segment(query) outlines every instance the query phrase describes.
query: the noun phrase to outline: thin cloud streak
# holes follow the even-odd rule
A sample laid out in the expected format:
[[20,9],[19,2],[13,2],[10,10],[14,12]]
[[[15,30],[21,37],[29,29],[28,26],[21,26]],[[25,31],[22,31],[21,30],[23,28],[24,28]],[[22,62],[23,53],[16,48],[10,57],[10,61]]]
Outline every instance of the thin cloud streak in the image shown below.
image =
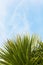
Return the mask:
[[[40,30],[41,30],[41,32],[39,32],[39,27],[40,25],[39,24],[42,23],[43,24],[41,21],[43,21],[42,17],[43,17],[43,12],[42,15],[40,15],[42,10],[41,8],[43,8],[43,0],[0,0],[0,36],[1,36],[1,41],[8,38],[11,37],[12,34],[17,34],[18,33],[24,32],[24,33],[29,31],[29,32],[34,32],[35,30],[34,26],[38,26],[38,27],[36,27],[37,29],[36,32],[37,32],[38,29],[38,33],[40,33],[41,34],[43,31],[42,31],[43,26],[41,25]],[[13,11],[11,16],[11,13],[9,14],[9,12],[11,12],[10,7],[12,9],[11,7],[13,7]],[[33,28],[32,31],[31,31],[31,28]],[[6,20],[9,20],[6,22]],[[6,18],[8,17],[9,19]],[[33,24],[35,22],[35,24]],[[9,7],[9,9],[8,8]],[[34,20],[32,21],[32,20]],[[7,23],[5,24],[5,23]],[[32,25],[31,24],[32,23]],[[30,14],[30,15],[29,15]],[[5,20],[6,19],[6,20]],[[31,20],[30,19],[31,19]],[[40,23],[39,23],[40,22]],[[34,29],[34,30],[33,30]]]

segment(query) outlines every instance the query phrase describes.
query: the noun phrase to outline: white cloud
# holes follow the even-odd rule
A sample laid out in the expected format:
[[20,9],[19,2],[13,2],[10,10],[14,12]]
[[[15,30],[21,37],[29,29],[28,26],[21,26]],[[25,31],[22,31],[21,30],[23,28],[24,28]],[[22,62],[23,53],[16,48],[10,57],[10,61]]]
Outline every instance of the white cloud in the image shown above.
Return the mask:
[[5,38],[5,34],[6,36],[5,31],[6,33],[5,29],[4,20],[5,22],[4,17],[5,15],[6,17],[6,7],[3,1],[1,0],[0,1],[0,35],[3,41]]
[[[40,11],[40,6],[39,5],[42,5],[43,4],[43,0],[0,0],[0,28],[1,30],[0,30],[0,35],[1,35],[2,39],[5,39],[6,38],[6,28],[4,23],[5,19],[3,19],[5,16],[7,16],[8,12],[7,9],[10,6],[11,7],[13,5],[13,8],[15,6],[15,8],[13,13],[10,19],[10,22],[9,25],[11,25],[12,27],[11,33],[13,33],[14,31],[17,31],[15,33],[19,32],[18,33],[21,33],[21,32],[27,32],[30,31],[30,21],[27,20],[26,15],[27,13],[29,13],[29,11],[27,12],[27,10],[29,9],[30,6],[37,6],[36,8],[37,10],[36,11],[38,11],[40,13],[39,11]],[[19,22],[20,22],[20,20],[22,20],[23,26],[22,28],[19,27]],[[24,11],[23,13],[23,15],[21,15],[21,12],[19,12],[21,6],[21,11]],[[19,19],[16,18],[18,15]],[[39,9],[37,8],[39,6]],[[17,21],[18,19],[19,21]],[[23,7],[23,10],[22,10]],[[26,10],[26,13],[25,10]],[[7,24],[7,22],[6,23]],[[15,6],[16,5],[16,6]],[[16,19],[17,19],[17,20]],[[19,20],[20,19],[20,20]],[[10,32],[9,33],[10,33]]]
[[[21,14],[20,13],[16,14],[15,18],[16,18],[16,20],[14,20],[13,24],[9,24],[12,25],[13,27],[12,27],[12,30],[11,33],[15,32],[17,35],[18,33],[21,34],[22,32],[25,33],[27,32],[30,31],[30,22],[26,19],[26,16],[25,13],[21,16]],[[18,16],[18,19],[16,18],[16,16]],[[22,23],[21,25],[20,23]],[[21,26],[23,27],[21,28]],[[13,19],[11,21],[13,20]],[[23,24],[23,26],[22,25]],[[14,18],[14,17],[13,17]],[[20,19],[20,20],[19,19]],[[19,25],[20,24],[20,25]]]
[[6,14],[5,4],[1,1],[0,2],[0,16],[5,16]]
[[[13,14],[10,19],[10,22],[13,22],[9,24],[12,25],[12,29],[11,33],[13,33],[15,30],[17,34],[18,31],[18,33],[23,32],[30,31],[30,24],[28,20],[27,21],[26,17],[25,13],[26,15],[25,10],[22,17],[20,12],[18,12],[18,11],[20,7],[24,7],[24,9],[27,4],[25,4],[26,2],[26,0],[23,0],[19,2],[19,3],[15,8]],[[20,28],[19,26],[19,22],[21,21],[16,21],[15,19],[19,20],[16,18],[18,15],[19,19],[21,19],[23,24],[24,24],[23,28]],[[28,3],[28,0],[27,1]],[[26,6],[26,8],[27,8],[27,7]],[[24,17],[24,18],[23,19],[23,17]],[[22,24],[21,23],[21,25],[22,25]]]
[[33,4],[37,4],[35,5],[39,4],[42,4],[43,2],[43,0],[31,0],[29,1]]
[[3,40],[7,38],[5,38],[6,36],[6,32],[5,34],[6,30],[5,32],[5,26],[3,22],[0,22],[0,36],[1,36]]

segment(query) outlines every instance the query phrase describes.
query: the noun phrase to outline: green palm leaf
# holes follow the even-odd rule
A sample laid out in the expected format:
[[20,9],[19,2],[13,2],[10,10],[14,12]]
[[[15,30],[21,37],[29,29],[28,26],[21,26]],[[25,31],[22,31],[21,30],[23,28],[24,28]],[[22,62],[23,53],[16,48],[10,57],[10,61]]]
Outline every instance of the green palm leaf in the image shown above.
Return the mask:
[[17,39],[14,41],[12,40],[8,40],[6,44],[5,45],[4,49],[0,49],[0,65],[43,65],[43,42],[38,39],[37,38],[37,37],[33,35],[30,39],[30,36],[26,36],[28,35],[22,37],[18,36],[17,35]]

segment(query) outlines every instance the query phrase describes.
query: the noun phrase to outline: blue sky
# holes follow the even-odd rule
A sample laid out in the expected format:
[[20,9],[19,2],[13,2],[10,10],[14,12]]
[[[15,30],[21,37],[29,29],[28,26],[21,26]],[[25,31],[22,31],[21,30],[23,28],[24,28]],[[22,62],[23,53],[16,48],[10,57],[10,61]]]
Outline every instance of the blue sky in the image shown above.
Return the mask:
[[24,34],[28,32],[31,34],[35,33],[41,36],[41,37],[43,41],[43,0],[0,0],[0,47],[2,47],[3,43],[3,41],[7,39],[8,37],[8,39],[13,37],[15,35],[19,33],[20,34],[24,33],[22,34]]

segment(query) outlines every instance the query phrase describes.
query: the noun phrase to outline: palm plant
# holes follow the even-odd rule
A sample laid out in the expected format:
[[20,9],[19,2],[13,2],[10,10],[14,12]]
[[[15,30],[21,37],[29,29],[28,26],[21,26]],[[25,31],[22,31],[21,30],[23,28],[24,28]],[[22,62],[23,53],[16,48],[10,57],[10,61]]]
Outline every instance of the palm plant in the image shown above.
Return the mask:
[[32,36],[32,37],[25,35],[27,36],[20,37],[22,36],[17,36],[17,39],[13,41],[14,40],[8,40],[6,44],[5,45],[4,49],[0,49],[0,65],[43,65],[43,42],[39,40],[36,36]]

